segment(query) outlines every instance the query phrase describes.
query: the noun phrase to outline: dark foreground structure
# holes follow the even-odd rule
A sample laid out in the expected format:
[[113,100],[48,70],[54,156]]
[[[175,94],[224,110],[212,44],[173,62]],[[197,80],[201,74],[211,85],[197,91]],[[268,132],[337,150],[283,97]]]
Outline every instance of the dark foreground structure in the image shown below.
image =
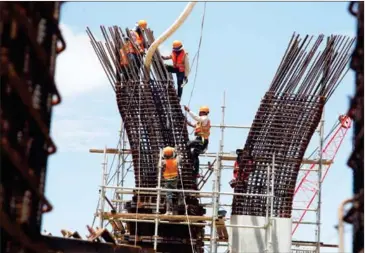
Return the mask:
[[[1,252],[46,252],[46,246],[42,241],[40,233],[42,213],[49,211],[53,208],[44,195],[44,189],[48,156],[56,151],[56,147],[49,135],[53,105],[60,103],[61,99],[54,82],[55,63],[57,55],[66,48],[58,26],[59,20],[60,2],[0,2],[0,30],[1,90],[1,184],[0,188],[1,204]],[[56,46],[59,41],[61,46]]]
[[353,253],[363,252],[364,248],[364,96],[364,32],[364,2],[351,2],[349,6],[349,12],[357,19],[357,36],[356,47],[353,52],[350,66],[355,72],[356,77],[355,90],[355,94],[351,101],[350,108],[348,114],[353,120],[354,124],[353,151],[349,159],[348,164],[353,170],[353,193],[354,195],[352,207],[345,216],[344,220],[349,223],[353,224]]

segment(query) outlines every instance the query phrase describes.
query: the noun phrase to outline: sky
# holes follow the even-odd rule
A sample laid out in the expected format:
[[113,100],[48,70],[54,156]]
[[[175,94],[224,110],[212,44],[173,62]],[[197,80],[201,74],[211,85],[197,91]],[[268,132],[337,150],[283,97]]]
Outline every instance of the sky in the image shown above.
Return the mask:
[[[146,19],[156,37],[167,29],[185,8],[186,2],[70,2],[64,4],[61,11],[61,24],[62,32],[67,44],[66,50],[57,58],[56,69],[56,82],[63,99],[62,103],[54,109],[51,134],[58,148],[58,152],[49,158],[46,186],[46,196],[54,206],[54,211],[44,215],[43,228],[55,235],[60,235],[60,229],[78,230],[81,234],[86,235],[86,225],[91,225],[99,197],[98,193],[101,182],[103,155],[88,153],[89,148],[116,148],[121,122],[114,93],[92,48],[85,30],[88,26],[100,41],[101,37],[99,25],[117,25],[123,28],[133,26],[138,19]],[[192,111],[197,111],[200,105],[209,105],[212,124],[219,124],[221,120],[221,103],[224,90],[226,94],[225,123],[235,125],[251,125],[261,99],[268,88],[294,31],[302,35],[337,34],[355,36],[355,19],[347,12],[348,2],[207,2],[206,13],[196,82],[194,82],[195,66],[184,89],[182,104],[189,104]],[[351,141],[352,131],[349,131],[323,185],[322,198],[322,241],[326,243],[338,243],[337,233],[334,227],[337,223],[337,209],[341,201],[352,196],[352,171],[346,164],[351,151]],[[201,32],[201,25],[204,3],[198,3],[187,20],[159,49],[164,54],[168,54],[173,40],[180,39],[192,59],[197,51]],[[348,110],[349,98],[354,92],[354,72],[349,72],[325,107],[326,134],[340,115]],[[248,130],[229,129],[225,131],[224,142],[224,150],[228,152],[233,151],[245,143]],[[220,129],[214,129],[211,134],[209,152],[215,152],[219,149]],[[313,228],[304,228],[298,232],[298,239],[315,241]],[[222,183],[222,191],[232,191],[228,185],[231,175],[231,170],[223,170]],[[351,252],[351,240],[350,227],[346,227],[346,251]],[[126,186],[134,186],[133,173],[129,173],[126,180]],[[308,149],[309,154],[316,146],[319,137],[315,134],[312,143]],[[322,249],[322,252],[336,252],[332,249]],[[230,204],[230,199],[223,199],[226,204]],[[206,189],[211,190],[211,184],[207,184]],[[113,157],[109,156],[109,166]]]

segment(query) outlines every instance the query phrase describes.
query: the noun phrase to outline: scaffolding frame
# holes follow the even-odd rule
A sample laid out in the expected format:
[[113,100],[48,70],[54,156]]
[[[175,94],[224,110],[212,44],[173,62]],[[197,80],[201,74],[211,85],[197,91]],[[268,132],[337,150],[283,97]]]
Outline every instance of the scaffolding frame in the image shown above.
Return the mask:
[[[100,220],[100,227],[104,227],[104,216],[99,214],[105,213],[105,198],[107,189],[114,189],[114,198],[112,202],[117,203],[117,213],[122,213],[124,210],[124,195],[133,194],[133,190],[150,191],[155,191],[159,199],[161,192],[168,191],[161,187],[161,178],[159,172],[158,188],[128,187],[124,186],[125,178],[132,167],[132,162],[127,158],[131,154],[129,149],[127,149],[128,143],[126,136],[126,132],[122,122],[119,134],[119,148],[115,149],[104,148],[104,150],[98,149],[90,149],[89,153],[97,153],[104,154],[104,161],[102,164],[102,179],[100,199],[100,206],[98,215]],[[210,252],[217,253],[217,248],[226,246],[229,249],[229,242],[218,242],[216,234],[217,230],[217,226],[214,220],[218,219],[218,212],[221,207],[231,207],[231,204],[221,204],[219,200],[221,195],[256,196],[261,196],[272,200],[266,205],[267,211],[272,203],[274,194],[273,187],[268,184],[268,188],[272,188],[269,194],[253,194],[237,193],[221,192],[221,174],[223,170],[233,169],[233,166],[223,163],[223,161],[233,162],[237,155],[223,152],[224,146],[224,139],[225,129],[232,129],[249,130],[252,125],[231,125],[225,124],[225,111],[226,107],[225,102],[226,95],[223,91],[222,115],[220,125],[212,124],[211,127],[220,129],[219,152],[207,153],[199,156],[209,158],[215,158],[217,162],[215,164],[213,174],[215,175],[212,181],[212,192],[200,191],[184,190],[185,193],[190,193],[199,194],[198,198],[211,198],[211,203],[202,203],[207,208],[211,208],[212,214],[211,216],[212,222],[203,225],[210,227]],[[324,127],[325,121],[323,112],[319,125],[315,131],[319,137],[319,145],[318,160],[303,159],[302,164],[319,164],[319,169],[314,171],[318,173],[318,179],[317,183],[319,192],[317,196],[317,208],[296,208],[293,205],[293,210],[303,210],[316,213],[316,222],[301,221],[300,225],[312,225],[316,226],[316,239],[314,242],[304,241],[302,245],[309,246],[314,246],[316,252],[320,253],[320,248],[323,244],[320,240],[320,234],[321,218],[320,213],[322,201],[321,198],[321,188],[322,166],[333,161],[323,160],[322,148],[324,141]],[[108,175],[106,172],[108,161],[107,154],[111,154],[118,155],[118,164],[116,172],[117,182],[117,186],[109,186],[106,179]],[[156,215],[154,220],[142,220],[117,218],[125,222],[143,222],[159,224],[164,223],[159,216],[159,201],[157,201],[156,210]],[[263,229],[272,228],[268,223],[264,226],[251,226],[241,225],[235,226],[227,223],[225,227],[235,227],[244,228]],[[158,226],[155,225],[154,248],[157,248],[158,230]],[[209,169],[207,164],[201,164],[200,167],[203,170]],[[170,191],[183,193],[182,189],[174,190],[169,189]],[[269,221],[273,218],[271,210],[268,217]],[[271,168],[275,168],[274,156]],[[201,223],[195,223],[191,222],[191,225],[202,225]],[[178,224],[188,225],[188,222]],[[161,170],[160,163],[157,168]],[[297,241],[296,246],[301,245]],[[130,166],[126,169],[128,162]],[[166,221],[166,216],[162,218]],[[298,223],[296,220],[291,222]],[[300,169],[302,172],[306,169]],[[273,178],[276,176],[272,173]],[[168,223],[173,224],[170,220]],[[271,180],[269,175],[268,180]]]

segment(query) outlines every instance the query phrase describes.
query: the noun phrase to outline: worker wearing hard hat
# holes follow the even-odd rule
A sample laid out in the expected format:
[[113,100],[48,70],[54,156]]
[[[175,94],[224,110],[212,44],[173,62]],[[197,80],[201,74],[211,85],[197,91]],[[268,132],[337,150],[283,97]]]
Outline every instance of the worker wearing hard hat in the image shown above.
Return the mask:
[[192,141],[189,141],[188,146],[191,151],[192,156],[194,165],[194,175],[198,177],[199,169],[199,155],[205,153],[208,148],[210,132],[211,125],[210,120],[208,116],[209,112],[209,107],[205,106],[200,107],[199,116],[195,115],[186,105],[184,108],[196,122],[196,124],[193,124],[188,121],[187,122],[188,125],[195,128],[195,133],[196,139]]
[[134,41],[136,45],[138,50],[138,53],[143,54],[141,55],[145,54],[145,50],[147,47],[147,45],[143,35],[144,30],[147,28],[147,22],[144,20],[139,20],[134,28],[135,29],[130,30],[130,33],[133,39],[133,43]]
[[[181,159],[179,155],[177,155],[174,148],[168,146],[163,149],[163,158],[162,162],[163,172],[163,178],[165,182],[165,188],[170,189],[177,189],[178,179],[179,174],[178,171],[178,167]],[[166,194],[166,215],[170,215],[172,214],[173,204],[173,194],[175,193],[167,191]]]
[[189,65],[188,53],[185,51],[181,42],[177,40],[176,39],[173,43],[173,47],[172,52],[169,56],[161,56],[163,60],[168,60],[172,59],[173,65],[166,65],[167,71],[171,73],[176,73],[178,96],[181,100],[183,85],[184,84],[188,83]]
[[146,44],[143,35],[143,30],[147,28],[147,22],[144,20],[140,20],[133,29],[129,29],[129,37],[124,38],[124,42],[123,46],[120,50],[120,62],[122,73],[125,79],[125,80],[129,80],[131,76],[138,77],[140,68],[142,64],[142,57],[145,53]]

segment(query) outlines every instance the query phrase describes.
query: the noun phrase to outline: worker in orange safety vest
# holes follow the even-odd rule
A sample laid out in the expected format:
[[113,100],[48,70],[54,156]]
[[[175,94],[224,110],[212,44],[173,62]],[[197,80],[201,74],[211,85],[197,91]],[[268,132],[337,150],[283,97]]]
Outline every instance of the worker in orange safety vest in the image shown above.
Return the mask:
[[139,72],[137,71],[140,69],[136,66],[135,65],[137,64],[133,64],[135,60],[134,49],[132,43],[131,43],[129,38],[125,38],[124,45],[120,48],[119,53],[119,59],[121,70],[122,75],[125,81],[128,81],[133,74],[132,72],[132,68],[130,67],[137,67],[135,71]]
[[185,51],[181,42],[177,40],[176,39],[173,43],[173,47],[172,52],[169,56],[161,56],[163,60],[168,60],[172,59],[173,65],[166,65],[166,68],[168,72],[176,74],[178,95],[179,99],[181,99],[183,89],[183,85],[185,85],[188,81],[188,76],[190,68],[189,66],[189,62],[188,53]]
[[123,77],[124,75],[125,80],[129,80],[133,76],[138,78],[143,59],[143,56],[145,53],[146,44],[144,40],[143,34],[143,30],[147,28],[147,22],[144,20],[139,20],[134,28],[129,30],[129,37],[124,38],[124,44],[120,51],[120,63],[122,71]]
[[143,31],[147,28],[147,22],[144,20],[139,20],[136,25],[134,29],[130,30],[130,35],[132,36],[133,40],[137,46],[137,53],[144,55],[145,54],[145,50],[147,47],[146,42],[143,35]]
[[187,120],[188,125],[195,128],[195,133],[196,139],[188,142],[188,148],[190,149],[193,161],[193,165],[194,169],[193,172],[194,176],[199,177],[199,155],[205,153],[208,148],[210,132],[211,125],[210,120],[208,116],[209,112],[209,107],[205,106],[201,106],[199,110],[199,116],[195,115],[187,106],[184,106],[185,111],[187,111],[192,118],[196,121],[196,124],[193,124]]
[[[171,147],[168,146],[163,149],[163,155],[162,166],[163,178],[165,182],[165,188],[168,189],[177,189],[178,180],[179,172],[179,164],[181,160],[180,156],[176,154],[175,149]],[[170,215],[172,214],[173,204],[173,194],[175,193],[167,191],[166,194],[166,215]],[[178,197],[180,200],[180,195],[178,193],[179,197]]]

